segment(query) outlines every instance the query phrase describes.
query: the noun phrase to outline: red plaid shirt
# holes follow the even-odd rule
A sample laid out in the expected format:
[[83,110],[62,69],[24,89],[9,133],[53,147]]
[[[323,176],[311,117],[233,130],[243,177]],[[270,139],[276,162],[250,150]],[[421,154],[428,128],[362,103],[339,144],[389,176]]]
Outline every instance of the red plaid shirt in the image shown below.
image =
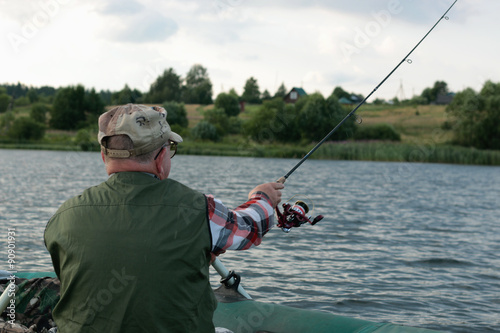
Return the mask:
[[274,214],[271,201],[265,193],[261,192],[257,192],[252,194],[250,198],[247,202],[232,210],[228,208],[219,200],[210,195],[207,195],[208,207],[208,211],[212,240],[212,253],[219,254],[226,250],[245,250],[260,244],[263,236],[270,230],[273,224]]

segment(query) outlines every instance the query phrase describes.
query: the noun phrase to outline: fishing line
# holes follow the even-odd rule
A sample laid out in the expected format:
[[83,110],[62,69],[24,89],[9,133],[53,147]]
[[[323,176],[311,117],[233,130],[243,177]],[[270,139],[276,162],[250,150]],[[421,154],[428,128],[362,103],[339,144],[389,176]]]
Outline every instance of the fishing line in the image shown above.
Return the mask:
[[408,58],[413,52],[434,29],[441,21],[443,19],[448,20],[447,14],[455,4],[459,0],[455,0],[451,5],[440,18],[424,36],[411,50],[391,71],[361,102],[350,112],[314,147],[286,174],[276,181],[280,183],[284,183],[292,173],[320,147],[325,141],[357,111],[376,90],[385,83],[385,82],[400,66],[405,61],[411,64],[412,60]]

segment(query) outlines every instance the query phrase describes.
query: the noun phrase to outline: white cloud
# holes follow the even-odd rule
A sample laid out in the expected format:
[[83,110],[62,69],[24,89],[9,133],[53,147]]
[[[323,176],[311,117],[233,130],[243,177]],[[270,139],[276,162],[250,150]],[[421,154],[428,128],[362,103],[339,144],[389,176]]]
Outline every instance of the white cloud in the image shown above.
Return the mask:
[[[223,0],[198,1],[116,0],[90,0],[85,2],[70,0],[10,1],[0,0],[2,7],[0,14],[0,61],[3,65],[2,82],[20,82],[30,85],[46,85],[61,86],[78,83],[98,89],[120,90],[125,84],[144,92],[157,75],[171,67],[182,77],[197,62],[207,68],[216,93],[234,87],[239,93],[250,76],[257,78],[260,89],[274,93],[282,82],[289,88],[302,85],[309,92],[320,91],[327,96],[339,84],[348,91],[367,95],[422,37],[452,2],[447,0],[400,1],[402,11],[391,11],[389,5],[396,0],[275,1]],[[460,0],[448,15],[450,20],[443,20],[415,52],[412,66],[404,63],[377,92],[375,97],[393,98],[403,80],[407,96],[418,93],[438,80],[445,80],[451,89],[458,90],[468,86],[479,89],[485,78],[500,82],[500,69],[494,66],[500,47],[492,33],[500,28],[500,23],[495,15],[500,9],[500,2],[481,0]],[[356,49],[346,61],[342,45],[350,45]],[[9,37],[16,34],[24,40],[14,48]],[[30,37],[28,27],[35,28]],[[49,19],[43,22],[44,13]]]
[[144,5],[134,0],[110,0],[106,1],[100,2],[101,8],[97,9],[103,14],[109,15],[134,14],[144,9]]
[[142,43],[154,41],[163,41],[177,32],[178,26],[174,20],[155,12],[143,12],[132,16],[126,20],[115,21],[114,30],[108,31],[113,40],[132,43]]
[[102,35],[113,41],[133,43],[145,43],[155,41],[163,41],[177,32],[178,28],[178,24],[171,18],[164,15],[159,11],[155,9],[140,3],[135,0],[109,0],[105,2],[96,3],[95,11],[105,19],[105,23],[102,26]]

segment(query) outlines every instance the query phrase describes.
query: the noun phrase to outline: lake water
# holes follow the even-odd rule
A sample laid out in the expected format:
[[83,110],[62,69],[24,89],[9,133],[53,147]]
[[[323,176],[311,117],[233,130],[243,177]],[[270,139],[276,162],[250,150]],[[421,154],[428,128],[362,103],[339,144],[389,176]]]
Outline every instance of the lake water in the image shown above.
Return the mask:
[[[397,163],[329,161],[307,160],[288,180],[283,195],[284,201],[294,196],[315,206],[313,214],[322,214],[326,218],[314,226],[307,224],[286,234],[276,227],[267,234],[261,246],[244,252],[228,252],[220,257],[226,268],[235,270],[242,275],[242,285],[255,299],[369,320],[429,328],[449,332],[500,332],[500,167]],[[43,244],[43,232],[47,221],[63,201],[105,180],[107,176],[98,153],[9,150],[0,150],[0,220],[2,239],[6,240],[8,228],[16,229],[16,269],[20,271],[52,271],[49,255]],[[192,156],[178,155],[173,159],[171,177],[205,193],[213,194],[229,206],[234,207],[244,202],[248,192],[257,184],[275,180],[290,170],[298,160]],[[3,251],[4,258],[0,269],[7,269],[7,253]],[[217,285],[219,277],[212,269],[213,286]]]

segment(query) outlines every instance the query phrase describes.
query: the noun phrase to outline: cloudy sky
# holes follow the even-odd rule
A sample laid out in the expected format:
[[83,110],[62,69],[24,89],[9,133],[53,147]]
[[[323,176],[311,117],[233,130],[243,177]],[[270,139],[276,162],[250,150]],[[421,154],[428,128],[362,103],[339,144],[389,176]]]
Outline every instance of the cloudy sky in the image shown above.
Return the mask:
[[[151,83],[166,69],[173,68],[178,75],[185,76],[192,65],[199,64],[207,68],[215,94],[234,88],[241,94],[246,80],[253,76],[257,81],[261,91],[267,90],[273,95],[282,82],[287,88],[302,87],[309,93],[318,91],[327,97],[337,85],[348,91],[367,95],[406,55],[455,0],[204,0],[85,0],[0,0],[0,83],[21,83],[31,86],[47,85],[56,87],[81,84],[85,87],[115,91],[122,89],[126,85],[146,93]],[[411,56],[412,64],[405,62],[371,98],[410,98],[438,80],[447,82],[451,91],[459,91],[470,86],[478,91],[486,80],[500,82],[500,44],[498,36],[500,29],[500,0],[459,0],[448,14]]]

